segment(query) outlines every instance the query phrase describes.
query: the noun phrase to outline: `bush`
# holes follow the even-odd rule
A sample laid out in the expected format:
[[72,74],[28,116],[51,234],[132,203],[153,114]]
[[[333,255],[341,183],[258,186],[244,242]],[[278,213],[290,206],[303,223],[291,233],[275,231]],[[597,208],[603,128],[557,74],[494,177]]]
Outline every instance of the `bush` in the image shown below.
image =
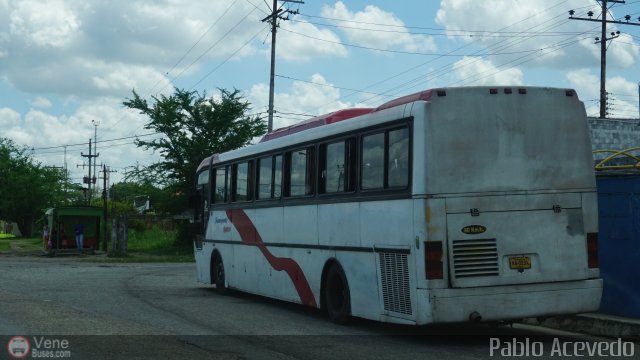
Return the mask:
[[133,230],[138,233],[143,233],[146,229],[146,224],[144,220],[140,219],[132,219],[128,220],[128,229]]

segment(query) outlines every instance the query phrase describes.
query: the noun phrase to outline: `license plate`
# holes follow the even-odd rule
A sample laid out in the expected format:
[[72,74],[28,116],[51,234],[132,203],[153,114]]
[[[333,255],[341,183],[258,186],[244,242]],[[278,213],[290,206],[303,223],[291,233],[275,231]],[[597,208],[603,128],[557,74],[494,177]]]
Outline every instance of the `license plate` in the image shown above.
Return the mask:
[[531,267],[531,260],[530,256],[510,256],[509,259],[510,268],[513,269],[530,269]]

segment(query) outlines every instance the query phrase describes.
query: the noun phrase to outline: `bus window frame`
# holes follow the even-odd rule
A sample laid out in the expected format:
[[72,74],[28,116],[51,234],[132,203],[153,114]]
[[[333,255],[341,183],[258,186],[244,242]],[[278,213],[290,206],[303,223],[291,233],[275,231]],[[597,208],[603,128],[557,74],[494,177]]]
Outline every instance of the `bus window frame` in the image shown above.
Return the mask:
[[[253,184],[253,173],[252,169],[253,159],[248,159],[235,162],[232,165],[232,180],[231,203],[247,203],[253,201],[253,190],[252,192]],[[246,195],[246,199],[238,200],[238,173],[240,165],[244,165],[245,163],[247,166],[247,174]]]
[[[315,142],[302,146],[296,146],[289,150],[285,151],[284,155],[283,184],[283,198],[288,199],[305,199],[314,198],[316,195],[317,186],[316,182],[317,174],[317,142]],[[305,158],[306,156],[305,167],[305,193],[301,194],[291,195],[291,181],[293,161],[292,156],[295,153],[299,153],[304,150],[306,151]],[[309,185],[309,192],[306,188]]]
[[[278,201],[282,198],[283,186],[284,160],[283,162],[284,154],[279,152],[278,153],[260,154],[252,158],[255,164],[255,173],[253,179],[255,183],[255,190],[254,202]],[[271,162],[270,170],[269,197],[260,197],[261,189],[260,190],[261,182],[262,160],[269,159]],[[280,162],[280,170],[279,179],[277,177],[277,173],[278,157]],[[276,194],[276,191],[279,186],[279,194]]]
[[[352,195],[356,193],[357,189],[356,183],[358,174],[357,169],[358,160],[357,149],[357,135],[350,135],[352,136],[334,138],[318,143],[317,166],[316,176],[317,178],[317,193],[319,197],[330,197]],[[329,146],[340,143],[344,144],[344,182],[341,191],[327,191],[327,184],[326,171],[328,171],[327,157]]]
[[[404,118],[404,122],[392,124],[387,124],[387,126],[368,129],[359,134],[357,147],[358,155],[358,174],[357,178],[358,184],[357,188],[360,194],[367,195],[375,193],[383,193],[405,191],[412,188],[413,162],[413,128],[411,122]],[[364,138],[369,136],[383,134],[384,141],[383,148],[383,186],[379,188],[363,188],[362,164],[364,163]],[[407,148],[408,152],[407,157],[408,164],[407,173],[407,186],[389,186],[389,149],[390,151],[389,136],[390,132],[403,129],[407,129]]]

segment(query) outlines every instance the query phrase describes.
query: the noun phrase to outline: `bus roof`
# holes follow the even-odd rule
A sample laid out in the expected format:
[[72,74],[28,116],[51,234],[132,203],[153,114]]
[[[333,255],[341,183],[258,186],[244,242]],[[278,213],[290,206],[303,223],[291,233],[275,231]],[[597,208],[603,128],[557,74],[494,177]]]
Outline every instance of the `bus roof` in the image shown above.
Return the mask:
[[260,142],[263,142],[288,135],[319,126],[330,124],[366,114],[375,110],[372,108],[353,108],[351,109],[346,109],[340,110],[327,114],[311,118],[292,125],[287,127],[277,129],[263,136]]

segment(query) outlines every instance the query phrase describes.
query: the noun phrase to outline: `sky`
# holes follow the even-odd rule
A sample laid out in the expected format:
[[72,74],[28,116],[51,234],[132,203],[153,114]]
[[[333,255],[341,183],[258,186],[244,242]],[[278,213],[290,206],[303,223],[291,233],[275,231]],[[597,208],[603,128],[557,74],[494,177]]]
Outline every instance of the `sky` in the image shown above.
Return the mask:
[[[267,118],[271,40],[269,24],[262,21],[271,12],[269,0],[0,0],[0,135],[28,148],[35,159],[47,166],[68,166],[72,182],[81,182],[86,169],[89,139],[97,140],[98,164],[106,164],[113,171],[110,182],[121,181],[132,166],[144,166],[160,159],[158,154],[135,147],[135,137],[149,140],[161,136],[143,127],[149,119],[121,105],[135,91],[146,99],[169,94],[177,87],[216,96],[220,89],[238,89],[252,105],[251,113]],[[304,4],[278,2],[278,6],[292,11],[279,25],[276,44],[274,128],[283,127],[308,118],[349,107],[374,107],[399,96],[435,87],[484,85],[546,86],[576,89],[590,116],[599,116],[600,45],[593,40],[600,35],[600,23],[567,19],[572,9],[577,17],[587,17],[587,11],[594,11],[593,19],[600,18],[600,5],[594,0],[379,0],[329,1],[305,0]],[[622,32],[607,45],[607,85],[611,118],[638,118],[638,84],[640,80],[640,26],[608,24],[608,32]],[[631,14],[631,23],[640,24],[640,0],[628,0],[623,4],[611,4],[608,18],[619,19]]]

